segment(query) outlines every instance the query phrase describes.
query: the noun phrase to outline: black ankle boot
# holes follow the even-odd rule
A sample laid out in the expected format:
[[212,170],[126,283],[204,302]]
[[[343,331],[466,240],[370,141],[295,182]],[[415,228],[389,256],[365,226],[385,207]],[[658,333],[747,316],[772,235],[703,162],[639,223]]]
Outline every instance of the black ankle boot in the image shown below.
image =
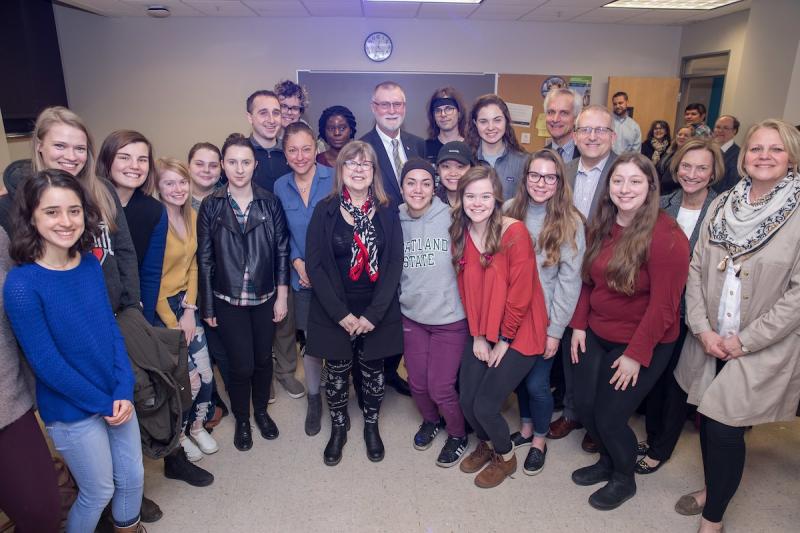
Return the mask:
[[279,435],[279,431],[277,426],[266,411],[254,413],[254,419],[257,427],[258,427],[263,438],[269,440],[275,440]]
[[251,449],[253,444],[252,437],[252,431],[249,420],[244,419],[242,420],[236,420],[235,425],[234,446],[240,451],[246,451]]
[[324,463],[329,466],[335,466],[341,461],[343,448],[347,440],[347,429],[343,426],[334,425],[331,429],[331,435],[324,451]]
[[601,456],[600,460],[595,464],[575,470],[572,474],[572,481],[578,485],[587,486],[611,480],[612,470],[610,460],[605,456]]
[[608,484],[595,492],[589,497],[589,504],[596,509],[601,510],[611,510],[616,508],[636,494],[636,487],[634,475],[627,476],[617,473],[613,473]]
[[195,487],[204,487],[213,483],[214,477],[211,473],[197,466],[190,462],[182,448],[180,448],[164,458],[164,474],[166,478],[181,480]]
[[[164,515],[160,508],[155,502],[144,496],[143,495],[140,513],[140,518],[142,522],[150,523],[158,521]],[[110,514],[110,508],[109,510],[109,516]]]
[[368,459],[373,462],[380,462],[384,457],[385,452],[383,443],[379,432],[378,423],[365,423],[364,428],[364,436]]

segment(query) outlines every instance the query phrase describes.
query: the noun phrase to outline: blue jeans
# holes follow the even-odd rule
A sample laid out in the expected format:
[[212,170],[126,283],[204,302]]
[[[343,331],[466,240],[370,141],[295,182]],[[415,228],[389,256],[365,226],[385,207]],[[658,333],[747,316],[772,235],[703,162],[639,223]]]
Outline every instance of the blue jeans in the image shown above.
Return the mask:
[[[195,319],[196,323],[195,332],[188,347],[188,366],[193,403],[190,409],[185,410],[183,414],[183,429],[190,422],[200,421],[202,423],[213,416],[214,410],[212,403],[213,381],[213,373],[205,334],[199,313],[195,312]],[[183,308],[181,304],[185,295],[185,290],[173,296],[166,299],[178,321],[187,310]],[[163,322],[157,316],[155,325],[165,327]]]
[[135,412],[130,420],[119,426],[109,426],[101,415],[94,415],[76,422],[54,422],[47,425],[47,430],[57,450],[63,457],[78,485],[78,497],[68,513],[66,532],[71,533],[84,533],[94,531],[103,510],[111,499],[113,517],[116,527],[125,527],[135,524],[139,519],[143,490],[144,475],[139,427]]
[[534,365],[524,380],[516,389],[519,404],[520,418],[523,423],[533,422],[534,436],[543,437],[547,435],[554,407],[554,403],[550,385],[550,375],[554,357],[546,359],[542,356],[534,356]]

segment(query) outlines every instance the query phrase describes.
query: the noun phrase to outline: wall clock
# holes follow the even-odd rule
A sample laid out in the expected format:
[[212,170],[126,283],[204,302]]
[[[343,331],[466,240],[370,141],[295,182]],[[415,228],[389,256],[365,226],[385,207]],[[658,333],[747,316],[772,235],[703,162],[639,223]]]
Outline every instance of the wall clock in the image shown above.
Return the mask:
[[386,33],[380,32],[373,32],[366,37],[364,44],[364,49],[365,53],[369,59],[375,62],[381,62],[386,60],[390,57],[393,50],[393,44],[391,39]]

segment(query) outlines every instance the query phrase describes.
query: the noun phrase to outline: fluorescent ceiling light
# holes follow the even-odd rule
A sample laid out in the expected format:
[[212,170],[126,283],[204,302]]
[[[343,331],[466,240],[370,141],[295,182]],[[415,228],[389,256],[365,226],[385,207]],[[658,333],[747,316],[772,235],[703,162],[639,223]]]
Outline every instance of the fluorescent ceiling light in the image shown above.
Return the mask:
[[441,3],[464,4],[479,4],[484,0],[364,0],[368,2],[381,3],[401,3],[405,2],[418,3]]
[[689,10],[710,10],[739,2],[740,0],[616,0],[603,6],[605,8],[625,8],[667,10],[672,9]]

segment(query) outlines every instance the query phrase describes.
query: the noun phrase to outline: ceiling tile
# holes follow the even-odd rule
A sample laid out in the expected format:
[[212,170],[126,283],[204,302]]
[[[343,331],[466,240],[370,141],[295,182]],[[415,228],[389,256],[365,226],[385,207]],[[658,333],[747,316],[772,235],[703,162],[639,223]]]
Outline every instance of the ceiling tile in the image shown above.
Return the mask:
[[523,5],[501,4],[496,4],[488,3],[486,0],[469,18],[475,20],[515,20],[535,9],[529,4]]
[[619,23],[643,14],[642,10],[638,9],[617,8],[609,9],[598,8],[576,17],[571,21],[578,23]]
[[580,15],[588,12],[592,8],[580,7],[564,7],[552,8],[549,4],[534,10],[520,20],[527,21],[569,21]]
[[[140,16],[146,16],[146,7],[153,5],[160,5],[168,8],[172,16],[201,16],[204,14],[196,9],[179,0],[121,0],[120,3],[133,7],[140,11]],[[91,3],[96,3],[96,0],[91,0]]]
[[402,2],[395,3],[391,2],[385,3],[363,2],[363,11],[365,16],[372,18],[414,18],[419,9],[420,4],[415,2],[410,3]]
[[244,4],[259,15],[270,17],[303,17],[308,16],[309,12],[299,0],[243,0]]
[[419,18],[454,19],[460,19],[468,17],[480,6],[472,4],[433,3],[423,3],[417,16]]
[[238,0],[182,0],[187,4],[197,9],[207,16],[238,17],[251,17],[257,15],[254,11]]
[[301,0],[309,12],[312,16],[327,17],[361,17],[363,14],[360,0],[339,0],[336,2],[316,0]]
[[612,0],[549,0],[546,5],[547,8],[556,7],[583,8],[585,10],[600,7],[610,2]]
[[134,5],[124,4],[118,0],[63,0],[66,4],[100,15],[113,17],[116,16],[143,16],[144,7],[140,5]]

